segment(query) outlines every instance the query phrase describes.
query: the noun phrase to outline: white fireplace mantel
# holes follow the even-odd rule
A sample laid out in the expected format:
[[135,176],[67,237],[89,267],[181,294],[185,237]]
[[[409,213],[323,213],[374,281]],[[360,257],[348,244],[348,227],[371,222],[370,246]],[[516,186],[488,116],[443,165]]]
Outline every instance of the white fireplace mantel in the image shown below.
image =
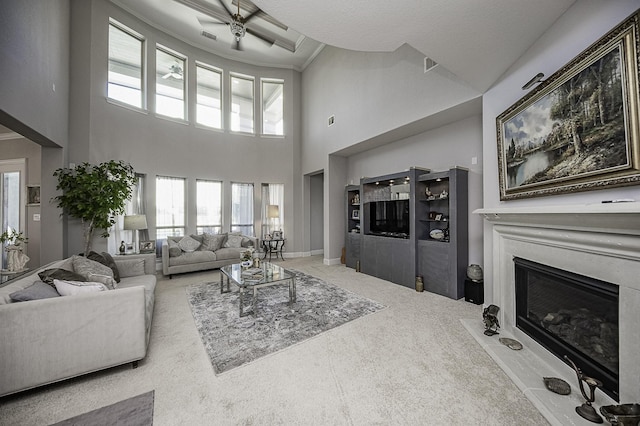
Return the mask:
[[[491,244],[491,258],[485,260],[485,265],[491,269],[490,275],[485,274],[485,285],[492,285],[493,299],[487,302],[500,306],[501,335],[492,337],[483,336],[481,324],[463,322],[469,331],[505,371],[552,424],[590,424],[575,414],[574,407],[582,402],[574,372],[561,361],[515,326],[515,279],[513,258],[518,257],[610,282],[619,287],[620,394],[621,402],[640,402],[640,366],[636,360],[640,349],[640,314],[640,279],[640,202],[613,202],[607,203],[553,206],[500,207],[480,209],[474,212],[483,216],[491,226],[491,232],[485,232],[485,239]],[[572,395],[563,398],[544,389],[542,377],[550,375],[566,379],[572,386]],[[515,338],[525,345],[523,351],[512,351],[497,342],[500,336]],[[600,392],[594,406],[616,403]]]

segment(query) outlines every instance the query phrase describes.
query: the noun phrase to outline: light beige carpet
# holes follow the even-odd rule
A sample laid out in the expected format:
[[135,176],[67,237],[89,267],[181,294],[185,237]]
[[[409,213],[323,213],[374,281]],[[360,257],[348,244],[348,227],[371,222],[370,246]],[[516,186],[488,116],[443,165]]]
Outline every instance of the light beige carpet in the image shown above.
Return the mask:
[[10,425],[40,425],[52,423],[155,389],[154,425],[161,425],[426,425],[468,425],[472,424],[511,425],[543,425],[548,423],[462,326],[460,318],[482,319],[480,306],[410,289],[359,273],[342,265],[324,266],[321,257],[286,259],[284,264],[379,302],[389,308],[321,334],[316,337],[216,377],[196,330],[187,300],[185,286],[218,278],[218,270],[159,279],[149,354],[136,370],[123,366],[10,397],[0,399],[0,423]]

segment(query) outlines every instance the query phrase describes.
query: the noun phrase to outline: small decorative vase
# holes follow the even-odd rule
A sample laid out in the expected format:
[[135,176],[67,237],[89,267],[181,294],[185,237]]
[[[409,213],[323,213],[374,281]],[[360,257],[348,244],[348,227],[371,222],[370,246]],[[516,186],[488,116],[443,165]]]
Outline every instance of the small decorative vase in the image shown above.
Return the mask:
[[423,292],[424,290],[424,284],[422,276],[416,276],[415,286],[415,290],[418,292]]
[[242,267],[246,269],[247,268],[251,267],[253,264],[252,260],[245,260],[241,262]]
[[467,267],[467,274],[468,278],[474,281],[482,281],[483,279],[483,273],[482,269],[479,265],[475,264],[472,264]]

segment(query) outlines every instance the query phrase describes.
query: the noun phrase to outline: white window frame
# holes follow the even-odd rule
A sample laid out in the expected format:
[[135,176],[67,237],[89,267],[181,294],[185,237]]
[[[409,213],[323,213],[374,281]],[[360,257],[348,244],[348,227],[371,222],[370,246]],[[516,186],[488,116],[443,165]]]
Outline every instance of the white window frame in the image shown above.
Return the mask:
[[[184,122],[188,122],[188,74],[187,72],[188,58],[184,55],[174,50],[160,44],[156,44],[156,76],[155,99],[155,112],[157,117]],[[157,69],[158,61],[157,54],[159,50],[162,53],[173,57],[178,61],[182,61],[183,67],[182,90],[182,117],[178,117],[171,115],[162,113],[158,111],[158,97],[161,96],[170,97],[165,95],[158,95],[158,88],[162,78],[157,77],[164,72],[166,73],[164,69],[160,71]],[[178,100],[178,98],[172,98]]]

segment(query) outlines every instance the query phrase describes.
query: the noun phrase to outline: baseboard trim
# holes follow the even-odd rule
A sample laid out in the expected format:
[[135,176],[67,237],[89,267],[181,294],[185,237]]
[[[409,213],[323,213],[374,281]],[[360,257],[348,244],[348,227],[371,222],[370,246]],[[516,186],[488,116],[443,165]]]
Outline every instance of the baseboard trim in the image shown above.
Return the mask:
[[340,258],[336,258],[332,259],[324,258],[323,260],[323,264],[329,266],[341,264],[341,262]]

